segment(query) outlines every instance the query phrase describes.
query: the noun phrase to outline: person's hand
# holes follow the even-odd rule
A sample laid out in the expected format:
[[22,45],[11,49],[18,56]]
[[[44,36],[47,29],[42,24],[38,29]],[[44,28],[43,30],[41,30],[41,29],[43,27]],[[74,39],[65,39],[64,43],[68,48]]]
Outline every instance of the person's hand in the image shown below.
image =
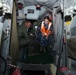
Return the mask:
[[46,36],[46,39],[48,39],[48,36]]
[[31,32],[30,35],[31,37],[35,37],[34,36]]
[[43,36],[45,36],[43,32],[42,35]]

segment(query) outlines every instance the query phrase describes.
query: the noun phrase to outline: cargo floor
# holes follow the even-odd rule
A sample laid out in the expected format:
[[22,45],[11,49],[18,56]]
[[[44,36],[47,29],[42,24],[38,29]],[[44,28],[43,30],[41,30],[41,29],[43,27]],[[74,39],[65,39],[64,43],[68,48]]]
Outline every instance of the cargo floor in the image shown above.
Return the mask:
[[35,51],[36,54],[32,56],[28,56],[27,58],[22,61],[26,63],[41,64],[46,64],[49,63],[47,64],[52,63],[54,62],[54,58],[51,54],[53,53],[50,53],[47,49],[46,52],[42,52],[40,51],[40,47],[38,47]]

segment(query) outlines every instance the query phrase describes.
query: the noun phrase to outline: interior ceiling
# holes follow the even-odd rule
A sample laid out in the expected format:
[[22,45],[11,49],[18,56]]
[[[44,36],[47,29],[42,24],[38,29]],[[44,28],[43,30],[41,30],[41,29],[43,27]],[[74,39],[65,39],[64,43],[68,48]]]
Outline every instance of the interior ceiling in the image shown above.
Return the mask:
[[75,6],[76,4],[76,0],[64,0],[64,4],[65,8],[69,8],[71,6]]
[[[40,0],[40,2],[37,0],[18,0],[18,2],[20,2],[24,4],[24,8],[26,6],[36,5],[34,4],[40,4],[48,8],[52,8],[52,7],[55,3],[56,2],[59,0],[47,0],[46,2],[42,2],[42,4]],[[41,0],[43,1],[45,0]]]

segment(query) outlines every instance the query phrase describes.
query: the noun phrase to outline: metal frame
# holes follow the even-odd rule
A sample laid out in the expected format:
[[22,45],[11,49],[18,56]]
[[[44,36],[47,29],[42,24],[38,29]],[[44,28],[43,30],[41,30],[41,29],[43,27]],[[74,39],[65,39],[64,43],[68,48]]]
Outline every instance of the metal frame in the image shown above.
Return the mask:
[[19,63],[19,66],[22,71],[26,70],[27,71],[31,71],[29,70],[34,71],[45,71],[45,75],[52,75],[50,67],[52,67],[48,64],[31,64]]

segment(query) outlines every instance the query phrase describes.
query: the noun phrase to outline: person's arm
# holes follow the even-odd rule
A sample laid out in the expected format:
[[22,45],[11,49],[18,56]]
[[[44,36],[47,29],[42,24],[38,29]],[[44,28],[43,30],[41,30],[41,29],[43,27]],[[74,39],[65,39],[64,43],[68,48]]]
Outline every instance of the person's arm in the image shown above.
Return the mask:
[[22,26],[19,26],[18,29],[18,39],[20,39],[24,37],[23,33],[23,29]]
[[50,34],[51,36],[51,31],[49,31],[48,36],[47,34],[46,38],[47,40]]
[[19,46],[21,47],[29,45],[30,41],[32,44],[32,42],[28,36],[26,31],[24,31],[24,28],[23,30],[22,25],[18,30],[18,34]]
[[35,38],[36,37],[35,33],[35,29],[33,27],[30,32],[30,36],[31,38]]
[[43,36],[45,36],[43,31],[41,30],[42,37]]
[[45,36],[45,34],[42,30],[42,29],[44,22],[44,20],[41,24],[41,28],[40,26],[41,29],[40,29],[42,36]]
[[52,33],[53,29],[51,25],[48,35],[46,37],[47,40],[50,34],[51,36],[53,32]]

